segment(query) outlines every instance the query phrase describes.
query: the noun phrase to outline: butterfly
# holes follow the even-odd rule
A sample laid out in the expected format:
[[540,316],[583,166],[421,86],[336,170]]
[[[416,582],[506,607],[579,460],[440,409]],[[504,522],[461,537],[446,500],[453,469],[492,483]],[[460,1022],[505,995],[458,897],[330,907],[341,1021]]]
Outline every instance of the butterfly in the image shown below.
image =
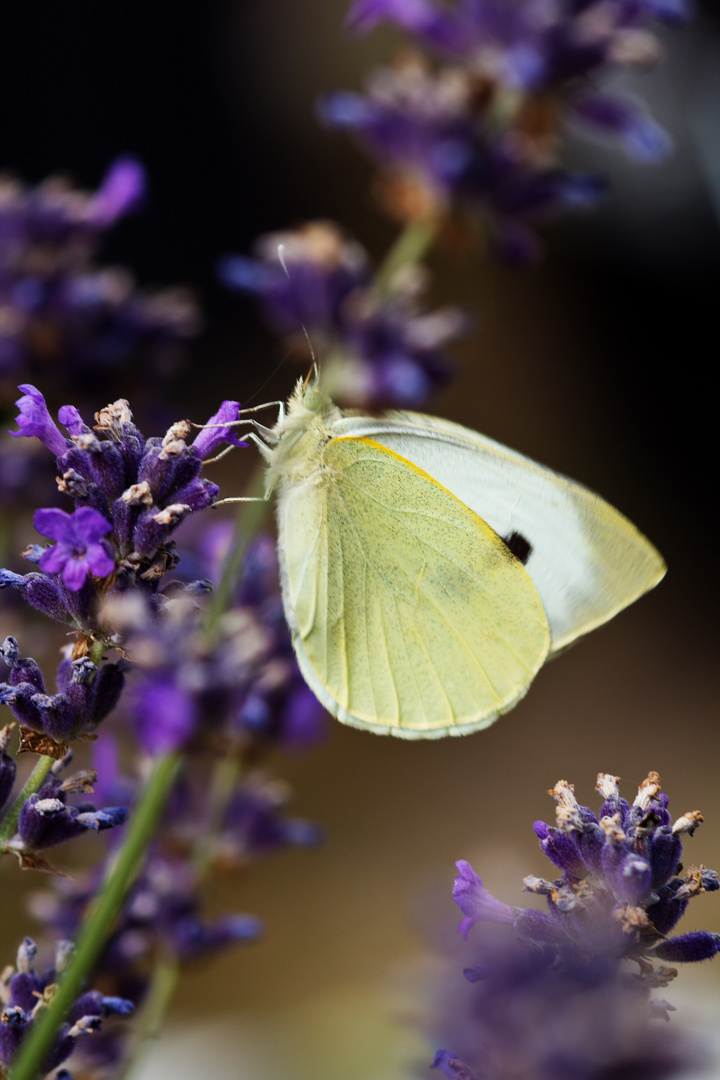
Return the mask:
[[485,728],[522,698],[545,660],[618,613],[661,580],[666,568],[659,553],[628,519],[587,488],[474,431],[434,416],[397,411],[374,417],[339,410],[314,380],[300,381],[273,429],[252,421],[267,466],[266,497],[277,491],[278,549],[284,608],[300,670],[320,702],[341,722],[371,731],[411,739],[465,734]]

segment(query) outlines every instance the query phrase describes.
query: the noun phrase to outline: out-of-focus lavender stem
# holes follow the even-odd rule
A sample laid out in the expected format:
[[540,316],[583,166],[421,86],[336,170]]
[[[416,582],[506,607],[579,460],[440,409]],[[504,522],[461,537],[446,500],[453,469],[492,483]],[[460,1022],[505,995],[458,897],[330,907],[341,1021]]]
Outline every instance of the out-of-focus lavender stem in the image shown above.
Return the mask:
[[393,245],[376,273],[372,288],[376,296],[380,299],[386,296],[390,290],[392,282],[396,274],[403,269],[421,262],[437,236],[438,221],[429,219],[413,222],[405,227]]

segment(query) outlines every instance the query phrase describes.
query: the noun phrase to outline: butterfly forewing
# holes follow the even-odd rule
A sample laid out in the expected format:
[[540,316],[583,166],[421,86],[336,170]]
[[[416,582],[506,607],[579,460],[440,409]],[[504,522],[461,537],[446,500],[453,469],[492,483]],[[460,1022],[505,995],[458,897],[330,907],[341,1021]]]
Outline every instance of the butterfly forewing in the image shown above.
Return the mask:
[[381,419],[347,416],[337,425],[338,433],[369,437],[413,462],[484,519],[501,538],[515,538],[524,556],[526,568],[539,594],[550,626],[552,652],[605,622],[656,584],[666,571],[659,553],[630,521],[592,491],[475,432],[452,423],[424,415],[395,413]]
[[302,672],[320,699],[339,719],[354,725],[413,738],[463,733],[486,726],[521,698],[547,655],[550,633],[541,601],[527,572],[483,519],[415,465],[370,439],[349,437],[332,439],[323,450],[320,479],[283,490],[279,505],[280,545],[285,606]]

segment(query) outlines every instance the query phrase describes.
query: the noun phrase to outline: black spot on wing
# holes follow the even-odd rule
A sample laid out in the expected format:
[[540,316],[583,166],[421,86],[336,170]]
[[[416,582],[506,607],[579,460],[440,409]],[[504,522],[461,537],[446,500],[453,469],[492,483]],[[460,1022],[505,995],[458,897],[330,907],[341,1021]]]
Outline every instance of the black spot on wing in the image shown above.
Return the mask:
[[514,531],[507,536],[503,538],[504,542],[508,547],[514,556],[525,566],[532,552],[533,548],[530,542],[520,532]]

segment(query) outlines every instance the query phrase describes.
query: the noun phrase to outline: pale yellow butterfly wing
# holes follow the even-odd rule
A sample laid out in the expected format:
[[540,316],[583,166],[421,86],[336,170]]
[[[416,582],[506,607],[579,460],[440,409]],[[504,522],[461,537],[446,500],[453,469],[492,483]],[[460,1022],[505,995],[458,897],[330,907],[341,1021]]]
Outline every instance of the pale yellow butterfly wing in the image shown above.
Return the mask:
[[347,414],[333,427],[338,435],[371,438],[416,464],[485,520],[503,539],[519,533],[532,547],[525,565],[543,603],[551,631],[551,652],[555,652],[605,622],[657,584],[665,574],[665,565],[658,551],[626,517],[591,490],[474,431],[441,419],[420,414],[394,412],[378,419]]
[[307,483],[283,486],[279,500],[279,547],[285,608],[302,674],[323,704],[344,723],[409,738],[464,734],[487,726],[522,697],[547,655],[550,634],[542,605],[528,573],[486,523],[448,491],[403,458],[366,438],[333,438],[322,451],[321,472]]

